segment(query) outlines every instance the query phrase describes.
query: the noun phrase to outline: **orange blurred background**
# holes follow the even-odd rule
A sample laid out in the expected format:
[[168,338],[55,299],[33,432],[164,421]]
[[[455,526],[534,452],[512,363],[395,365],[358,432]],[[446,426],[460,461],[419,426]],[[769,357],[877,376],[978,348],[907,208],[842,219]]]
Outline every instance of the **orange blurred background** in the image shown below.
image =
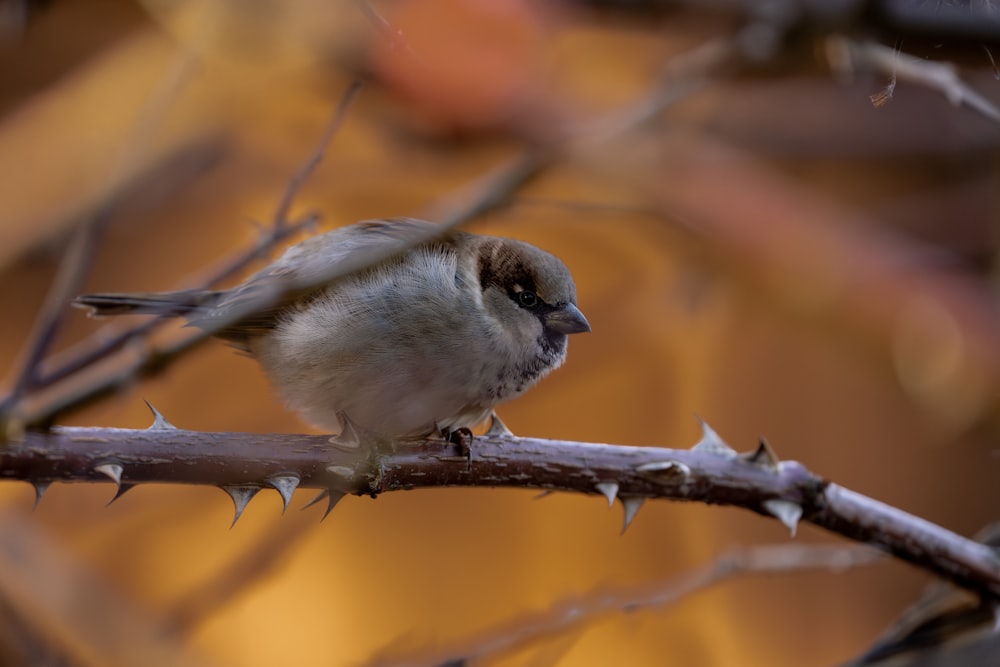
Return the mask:
[[[725,16],[676,10],[650,16],[517,0],[354,2],[53,1],[5,23],[0,52],[0,307],[5,315],[0,340],[11,379],[73,225],[109,200],[117,206],[86,287],[92,291],[171,289],[189,283],[206,266],[255,242],[257,224],[267,224],[292,174],[309,157],[349,81],[360,70],[370,79],[292,210],[321,210],[324,229],[366,218],[424,215],[461,188],[518,153],[578,131],[584,135],[505,206],[468,225],[474,231],[522,238],[559,255],[571,269],[593,333],[573,338],[567,365],[499,414],[518,435],[635,445],[690,446],[698,439],[697,413],[738,450],[751,449],[764,434],[779,453],[840,484],[969,535],[998,516],[995,338],[998,126],[928,90],[901,82],[890,104],[875,110],[867,97],[889,81],[875,73],[844,82],[832,77],[819,44],[741,76],[723,76],[650,121],[597,141],[599,122],[629,110],[659,85],[670,59],[731,30]],[[621,513],[598,496],[538,495],[533,491],[444,489],[345,499],[321,525],[319,508],[297,511],[311,495],[300,492],[284,518],[276,494],[262,493],[231,531],[231,501],[215,488],[140,486],[108,508],[111,485],[54,485],[29,520],[80,567],[95,570],[137,607],[161,618],[275,536],[289,543],[273,566],[190,630],[190,649],[208,665],[351,665],[449,643],[569,597],[681,576],[729,546],[788,541],[781,524],[737,509],[650,502],[621,537]],[[612,616],[504,658],[503,664],[768,665],[832,664],[862,649],[918,591],[927,577],[898,562],[853,571],[739,579],[713,587],[667,608]],[[273,396],[253,363],[214,343],[61,423],[141,429],[151,422],[143,397],[182,429],[257,433],[306,430]],[[972,58],[963,75],[990,99],[1000,98],[987,58]],[[33,501],[28,484],[0,483],[2,512],[27,513]],[[73,312],[57,344],[63,349],[101,325]],[[802,525],[796,541],[837,541],[836,537]]]

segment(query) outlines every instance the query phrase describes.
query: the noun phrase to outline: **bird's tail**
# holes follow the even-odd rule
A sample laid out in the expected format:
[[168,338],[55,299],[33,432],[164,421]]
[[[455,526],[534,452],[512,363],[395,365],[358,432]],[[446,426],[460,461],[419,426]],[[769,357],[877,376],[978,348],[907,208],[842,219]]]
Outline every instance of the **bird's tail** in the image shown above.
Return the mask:
[[128,314],[152,314],[166,316],[185,316],[210,306],[216,302],[221,292],[205,290],[184,290],[184,291],[149,293],[101,293],[80,295],[73,302],[74,306],[90,309],[90,316],[98,317]]

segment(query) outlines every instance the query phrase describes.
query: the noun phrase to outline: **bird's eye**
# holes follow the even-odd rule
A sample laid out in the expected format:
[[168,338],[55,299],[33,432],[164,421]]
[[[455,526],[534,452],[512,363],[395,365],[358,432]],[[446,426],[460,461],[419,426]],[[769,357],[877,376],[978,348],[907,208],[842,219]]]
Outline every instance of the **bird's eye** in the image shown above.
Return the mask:
[[532,291],[528,290],[520,291],[517,296],[519,304],[523,307],[528,308],[534,307],[538,302],[537,295]]

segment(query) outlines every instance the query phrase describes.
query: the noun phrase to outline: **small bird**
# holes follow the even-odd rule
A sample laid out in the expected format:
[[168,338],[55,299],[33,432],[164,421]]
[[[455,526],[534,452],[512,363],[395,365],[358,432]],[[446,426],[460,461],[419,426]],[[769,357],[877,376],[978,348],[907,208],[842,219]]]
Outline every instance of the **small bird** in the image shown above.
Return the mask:
[[[131,314],[182,316],[192,325],[208,330],[257,360],[280,397],[314,426],[332,433],[345,427],[345,418],[363,429],[392,438],[406,439],[459,432],[485,420],[497,405],[520,395],[566,360],[568,334],[591,331],[589,324],[577,305],[575,285],[568,268],[554,256],[522,241],[455,231],[432,239],[435,223],[401,218],[363,221],[313,237],[289,248],[279,259],[233,289],[82,295],[73,302],[97,316]],[[329,280],[340,268],[358,266],[374,255],[382,258],[373,265]]]

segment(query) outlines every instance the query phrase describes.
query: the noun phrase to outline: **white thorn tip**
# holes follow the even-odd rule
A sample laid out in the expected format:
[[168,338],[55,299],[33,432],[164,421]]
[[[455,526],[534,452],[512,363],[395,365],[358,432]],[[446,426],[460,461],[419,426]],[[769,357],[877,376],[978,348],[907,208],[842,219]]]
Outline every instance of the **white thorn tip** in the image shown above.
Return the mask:
[[33,482],[32,485],[34,489],[35,497],[33,508],[33,510],[37,508],[43,496],[52,482],[47,481],[45,482]]
[[668,477],[676,476],[689,477],[692,473],[690,466],[681,462],[672,460],[666,461],[656,461],[643,464],[637,466],[636,471],[640,473],[653,474],[657,476]]
[[304,510],[318,503],[325,498],[327,499],[327,506],[320,520],[323,521],[344,496],[346,494],[327,489],[321,491],[301,509]]
[[341,432],[329,438],[329,443],[341,449],[353,450],[358,449],[361,445],[361,439],[356,429],[346,413],[338,411],[337,415],[341,428]]
[[267,478],[267,483],[278,492],[281,497],[283,504],[283,513],[288,509],[292,496],[300,481],[299,477],[295,475],[279,475]]
[[219,487],[226,492],[231,498],[234,504],[235,511],[233,520],[230,527],[234,527],[252,498],[258,493],[261,487],[254,485],[224,485]]
[[702,438],[693,446],[692,450],[702,450],[708,452],[730,456],[735,456],[736,452],[702,419],[698,417],[702,431]]
[[113,463],[111,463],[95,466],[94,471],[102,474],[115,482],[116,485],[121,486],[123,468],[121,465]]
[[487,436],[514,436],[513,432],[509,429],[499,417],[496,412],[492,412],[490,425],[485,434]]
[[147,407],[152,413],[154,421],[146,430],[178,430],[176,426],[175,426],[165,419],[161,413],[147,400],[143,399]]
[[355,473],[354,469],[350,467],[337,465],[329,465],[324,469],[328,472],[342,478],[349,480],[353,478]]
[[624,516],[621,534],[624,534],[645,502],[645,498],[637,496],[631,496],[629,497],[618,497],[622,501]]
[[597,482],[595,486],[599,492],[603,494],[607,500],[609,508],[612,506],[617,496],[619,488],[619,483],[612,481]]
[[327,489],[323,489],[311,500],[305,505],[301,508],[304,510],[316,504],[322,500],[330,495],[330,491]]
[[333,509],[339,502],[343,498],[345,494],[337,492],[330,491],[327,497],[327,506],[321,518],[321,522],[326,519]]
[[771,499],[763,502],[763,507],[789,529],[792,537],[795,537],[797,526],[803,512],[802,507],[798,504],[790,501],[778,499]]

